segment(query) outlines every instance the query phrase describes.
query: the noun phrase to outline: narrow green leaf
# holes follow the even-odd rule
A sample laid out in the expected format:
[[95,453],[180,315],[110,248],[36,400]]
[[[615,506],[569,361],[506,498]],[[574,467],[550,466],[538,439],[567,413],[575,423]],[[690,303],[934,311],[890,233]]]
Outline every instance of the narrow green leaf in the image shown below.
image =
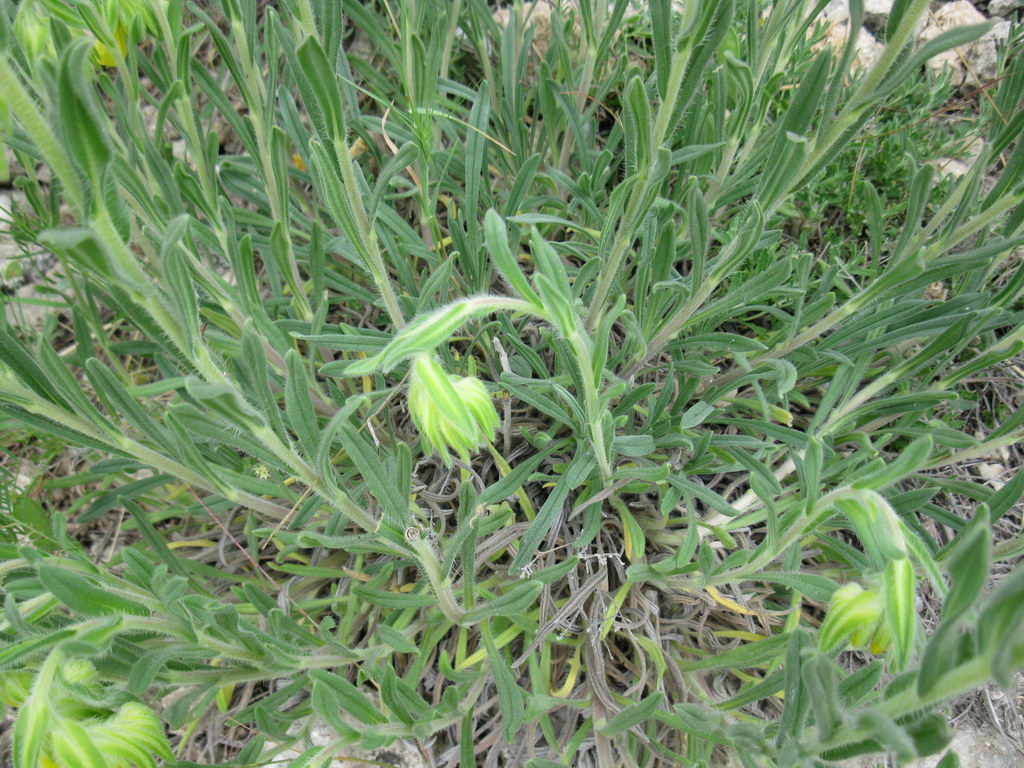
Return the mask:
[[664,697],[663,692],[655,691],[639,702],[625,708],[603,726],[598,725],[597,730],[609,738],[617,736],[628,730],[644,723],[650,719]]
[[505,224],[501,217],[491,208],[485,215],[485,240],[487,248],[495,265],[502,276],[520,297],[538,306],[543,306],[543,302],[533,289],[509,248]]
[[488,601],[477,609],[466,614],[463,622],[468,625],[474,624],[491,617],[506,616],[521,614],[525,612],[534,605],[538,596],[544,585],[537,581],[532,580],[516,584],[503,594]]
[[506,743],[511,743],[518,734],[524,718],[525,710],[525,703],[523,692],[516,683],[507,661],[496,645],[489,622],[484,622],[481,626],[481,635],[498,692],[499,706],[503,721],[503,736]]
[[322,670],[311,670],[308,675],[313,681],[314,689],[319,685],[330,689],[341,705],[341,709],[367,724],[381,724],[387,722],[387,717],[376,708],[372,703],[357,687],[341,676]]
[[145,605],[102,588],[94,581],[86,576],[56,565],[43,562],[37,566],[39,577],[46,589],[72,610],[85,616],[95,616],[129,614],[143,616],[149,615],[150,611]]
[[[521,540],[518,553],[509,567],[509,573],[515,574],[522,570],[533,558],[540,545],[549,532],[557,517],[564,507],[570,491],[569,470],[564,474],[549,492],[548,496]],[[583,461],[584,454],[578,453],[571,464],[576,464]]]
[[285,385],[285,412],[290,426],[294,430],[307,457],[311,459],[317,456],[320,443],[320,431],[312,401],[309,392],[305,370],[300,357],[296,351],[290,349],[285,357],[287,371]]
[[885,618],[893,638],[893,669],[898,672],[906,669],[912,654],[917,615],[915,605],[915,578],[913,566],[909,558],[891,559],[887,564],[884,579]]

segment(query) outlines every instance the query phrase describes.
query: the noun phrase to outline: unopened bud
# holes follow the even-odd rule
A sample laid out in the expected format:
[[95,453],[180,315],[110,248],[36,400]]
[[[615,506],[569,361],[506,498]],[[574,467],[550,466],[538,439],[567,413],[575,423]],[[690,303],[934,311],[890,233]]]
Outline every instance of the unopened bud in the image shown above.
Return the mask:
[[467,462],[472,454],[492,440],[499,421],[497,412],[484,383],[475,377],[458,377],[447,374],[432,355],[422,354],[414,359],[411,374],[412,378],[408,395],[409,408],[413,421],[420,433],[425,453],[438,453],[447,466],[452,465],[449,451],[453,451]]

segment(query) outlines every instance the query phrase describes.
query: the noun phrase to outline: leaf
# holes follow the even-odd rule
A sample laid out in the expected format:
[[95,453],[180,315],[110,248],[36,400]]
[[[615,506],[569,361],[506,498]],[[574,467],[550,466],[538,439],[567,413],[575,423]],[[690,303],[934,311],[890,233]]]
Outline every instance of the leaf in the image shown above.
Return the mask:
[[[876,100],[886,95],[907,81],[928,60],[944,52],[970,43],[981,37],[992,28],[992,21],[979,24],[963,25],[943,32],[920,47],[909,56],[905,57],[900,65],[891,70],[877,90],[864,96],[863,102]],[[860,107],[861,103],[853,102],[851,107]]]
[[[519,573],[533,558],[541,543],[548,534],[558,515],[562,512],[570,491],[569,469],[559,479],[549,493],[547,498],[521,540],[518,553],[509,567],[509,574]],[[570,465],[577,465],[585,460],[585,455],[581,452],[576,455]]]
[[95,358],[91,358],[85,362],[86,373],[96,392],[105,400],[112,415],[122,416],[157,444],[164,451],[173,454],[173,447],[163,428],[147,413],[125,389],[112,371]]
[[288,422],[297,435],[307,457],[311,459],[317,457],[320,444],[320,430],[309,391],[305,371],[300,357],[295,350],[289,350],[285,356],[286,369],[285,394],[285,411]]
[[414,643],[407,639],[403,633],[386,624],[380,624],[377,628],[378,635],[381,640],[395,650],[401,653],[419,654],[419,649]]
[[507,475],[485,489],[480,494],[477,499],[477,504],[481,506],[488,506],[509,498],[524,485],[530,475],[539,467],[541,463],[556,451],[560,445],[559,441],[554,441],[542,451],[531,456],[520,463]]
[[924,436],[910,443],[895,460],[886,461],[874,472],[855,481],[851,487],[878,490],[900,480],[918,470],[926,463],[933,447],[933,439],[929,436]]
[[989,521],[993,525],[1012,509],[1024,493],[1024,468],[1017,471],[1013,478],[988,499]]
[[518,734],[525,715],[525,701],[523,692],[516,683],[507,661],[495,643],[489,621],[485,621],[481,627],[481,635],[498,693],[499,707],[503,720],[503,736],[506,743],[512,743]]
[[678,667],[683,671],[692,671],[708,669],[723,669],[757,667],[782,655],[782,649],[791,641],[788,633],[773,636],[765,639],[747,643],[733,649],[702,660],[689,662],[681,662]]
[[329,688],[339,703],[341,709],[367,724],[381,724],[387,722],[387,717],[375,707],[371,701],[354,685],[344,678],[324,670],[311,670],[308,674],[313,683],[314,691],[319,686]]
[[98,194],[101,188],[103,175],[111,159],[111,146],[106,130],[105,115],[97,102],[94,86],[87,78],[94,69],[87,60],[92,50],[92,41],[88,38],[79,38],[69,45],[62,58],[59,77],[60,111],[63,138],[71,155],[82,165],[93,186],[93,194]]
[[296,81],[312,123],[324,145],[333,146],[334,142],[345,138],[346,132],[345,119],[336,75],[318,41],[312,37],[308,37],[296,48],[296,59],[302,71],[301,75],[296,72]]
[[839,586],[833,579],[817,574],[793,572],[795,573],[763,571],[749,578],[753,580],[780,585],[794,590],[816,602],[827,602]]
[[609,738],[617,736],[628,730],[644,723],[650,719],[664,697],[663,692],[655,691],[639,702],[625,708],[604,725],[597,724],[597,730]]
[[334,686],[325,684],[315,679],[310,694],[313,712],[324,720],[326,724],[339,735],[354,740],[358,737],[358,731],[343,720],[340,713],[342,706],[342,701]]
[[56,645],[63,640],[74,635],[76,630],[70,629],[64,629],[46,634],[33,636],[11,644],[4,645],[0,650],[0,668],[8,668],[21,660],[26,659],[39,652]]
[[[55,543],[52,523],[48,514],[36,500],[29,496],[20,494],[15,496],[10,512],[12,518],[24,526],[35,547],[48,552],[53,550]],[[4,498],[0,494],[0,499]]]
[[325,430],[323,438],[324,442],[318,462],[323,471],[327,469],[326,460],[330,450],[331,437],[336,432],[350,459],[366,482],[368,491],[381,505],[386,520],[399,527],[406,527],[410,519],[407,499],[402,496],[396,479],[388,474],[381,459],[363,436],[351,423],[349,414],[343,410],[336,415]]
[[530,286],[525,274],[509,248],[505,223],[494,209],[490,209],[483,215],[483,235],[487,250],[504,279],[519,296],[532,304],[539,306],[545,306],[540,297]]
[[955,622],[974,606],[986,583],[990,576],[991,550],[991,532],[986,515],[979,513],[971,520],[966,529],[958,535],[946,563],[946,568],[952,580],[952,585],[943,603],[942,616],[945,622]]
[[670,0],[651,0],[649,7],[654,54],[656,79],[659,93],[663,101],[668,97],[666,93],[672,56],[673,26],[672,6]]
[[178,318],[184,329],[189,352],[194,354],[195,344],[199,341],[200,330],[199,323],[200,317],[198,300],[187,256],[177,247],[172,247],[163,258],[163,267],[165,276],[175,302]]
[[77,516],[76,522],[81,523],[92,522],[99,519],[107,512],[122,503],[121,499],[132,499],[143,495],[150,490],[166,485],[174,480],[171,475],[158,474],[151,477],[145,478],[121,485],[99,496],[84,512]]
[[505,593],[488,601],[481,607],[467,613],[462,621],[466,625],[471,625],[491,617],[516,615],[524,613],[535,604],[537,597],[543,588],[543,583],[531,580],[515,584]]
[[629,457],[638,458],[646,456],[655,452],[656,448],[656,444],[654,438],[649,435],[643,434],[637,435],[620,435],[613,437],[612,444],[612,449],[614,453]]
[[116,594],[97,585],[92,579],[63,567],[51,564],[44,561],[37,566],[37,572],[46,589],[72,610],[85,616],[96,616],[128,614],[142,616],[151,614],[146,606],[134,600]]
[[839,699],[835,667],[828,657],[817,651],[811,645],[803,650],[802,668],[801,672],[807,695],[814,704],[813,712],[819,742],[827,742],[843,722],[842,708]]
[[913,566],[909,558],[891,559],[887,564],[884,579],[885,618],[893,637],[893,669],[897,672],[904,670],[908,665],[913,649],[914,634],[916,626],[915,589],[915,578]]
[[384,608],[396,610],[436,606],[437,602],[435,597],[431,594],[411,594],[360,586],[354,586],[351,592],[370,603]]
[[781,745],[788,740],[796,737],[801,731],[811,703],[803,688],[801,673],[802,655],[805,648],[810,646],[810,639],[806,632],[798,630],[793,633],[787,650],[785,664],[784,707],[776,740],[777,745]]
[[946,716],[938,713],[930,713],[904,726],[914,745],[914,750],[917,757],[927,757],[937,753],[949,745],[953,737],[953,731]]
[[430,707],[415,691],[411,686],[398,676],[393,667],[388,665],[380,682],[380,688],[381,700],[400,720],[408,725],[413,725],[418,720],[429,718],[432,711]]

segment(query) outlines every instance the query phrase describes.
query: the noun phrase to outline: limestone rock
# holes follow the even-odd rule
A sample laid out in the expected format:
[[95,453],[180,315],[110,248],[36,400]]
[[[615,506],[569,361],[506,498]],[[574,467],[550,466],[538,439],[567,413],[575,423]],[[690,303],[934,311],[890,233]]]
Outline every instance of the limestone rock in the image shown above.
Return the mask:
[[[523,20],[525,25],[533,27],[532,45],[534,50],[540,58],[544,58],[550,46],[552,38],[552,15],[555,10],[555,4],[548,0],[534,0],[523,3]],[[494,10],[493,17],[499,27],[506,28],[512,20],[515,9],[510,5]]]
[[[356,746],[344,747],[329,765],[332,768],[362,768],[367,765],[384,766],[391,768],[427,768],[427,762],[423,755],[412,741],[397,739],[389,745],[371,750],[364,750]],[[322,720],[314,719],[311,723],[303,746],[296,745],[277,756],[278,760],[290,760],[296,758],[308,747],[323,747],[332,744],[337,738],[336,732]],[[294,735],[307,724],[301,723],[293,724],[289,731]]]
[[893,4],[893,0],[865,0],[864,7],[864,23],[866,27],[876,32],[884,30],[891,12]]
[[[864,25],[875,32],[883,30],[891,13],[894,0],[864,0]],[[836,23],[850,22],[849,0],[831,0],[821,13],[822,18]]]
[[[1009,35],[1010,22],[999,22],[979,40],[943,53],[928,61],[928,67],[935,72],[941,72],[945,69],[951,70],[953,85],[975,88],[996,78],[999,46]],[[955,0],[928,14],[926,23],[919,36],[922,42],[933,39],[943,32],[960,26],[982,23],[987,19],[967,0]]]
[[988,12],[990,16],[1008,18],[1016,11],[1024,9],[1024,0],[991,0],[988,4]]
[[[884,49],[884,45],[877,41],[870,31],[866,27],[862,27],[855,43],[856,52],[852,65],[853,69],[870,69],[878,59]],[[827,17],[827,22],[825,44],[830,46],[838,52],[845,46],[849,38],[849,29],[850,21],[848,13],[844,19],[841,14],[833,17]]]
[[940,158],[929,161],[936,169],[936,176],[941,177],[953,176],[958,178],[966,175],[983,150],[985,143],[981,137],[972,137],[964,147],[964,155],[958,158],[948,157]]

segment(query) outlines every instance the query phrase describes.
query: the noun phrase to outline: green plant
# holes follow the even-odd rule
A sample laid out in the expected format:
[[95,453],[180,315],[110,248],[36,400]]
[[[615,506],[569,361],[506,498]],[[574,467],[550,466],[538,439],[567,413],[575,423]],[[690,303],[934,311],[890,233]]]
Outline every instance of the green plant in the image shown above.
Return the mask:
[[[1024,660],[1021,568],[986,593],[990,561],[1015,552],[992,547],[990,527],[1018,502],[1024,473],[996,491],[977,483],[957,487],[979,503],[970,522],[933,505],[938,471],[1021,440],[1024,412],[979,438],[962,430],[966,379],[1023,351],[1022,272],[1005,273],[1012,250],[1024,244],[1024,62],[1011,55],[976,130],[988,144],[964,179],[933,187],[933,167],[906,159],[906,195],[859,193],[867,239],[817,251],[781,233],[802,204],[862,185],[843,153],[929,56],[978,37],[983,27],[956,29],[915,50],[911,34],[927,0],[896,3],[879,63],[851,81],[852,48],[814,52],[808,33],[825,2],[651,2],[640,12],[625,0],[556,8],[542,42],[520,1],[503,29],[484,0],[377,2],[147,2],[134,20],[104,14],[100,0],[46,0],[45,30],[19,35],[14,3],[0,4],[0,127],[21,168],[50,167],[51,185],[32,172],[17,179],[41,228],[26,235],[62,260],[68,324],[0,331],[0,415],[94,452],[89,479],[108,478],[78,522],[121,508],[131,544],[98,566],[54,511],[40,540],[0,543],[4,679],[33,680],[32,703],[65,659],[85,659],[109,711],[132,696],[159,709],[183,765],[200,724],[244,724],[253,734],[220,762],[243,766],[278,755],[321,718],[337,736],[290,763],[322,766],[352,742],[375,748],[402,737],[457,751],[461,765],[709,765],[716,749],[731,751],[747,766],[820,766],[859,752],[892,751],[901,759],[942,751],[951,737],[940,707],[992,679],[1005,686]],[[22,702],[14,735],[16,767],[49,759],[44,721]],[[913,608],[920,581],[943,597],[943,623],[926,638]],[[886,651],[852,671],[839,658],[850,640]],[[64,677],[67,696],[88,705],[87,692]],[[922,518],[944,524],[950,540],[935,540]],[[949,286],[944,301],[924,296],[937,281]],[[154,735],[152,754],[171,759]]]

